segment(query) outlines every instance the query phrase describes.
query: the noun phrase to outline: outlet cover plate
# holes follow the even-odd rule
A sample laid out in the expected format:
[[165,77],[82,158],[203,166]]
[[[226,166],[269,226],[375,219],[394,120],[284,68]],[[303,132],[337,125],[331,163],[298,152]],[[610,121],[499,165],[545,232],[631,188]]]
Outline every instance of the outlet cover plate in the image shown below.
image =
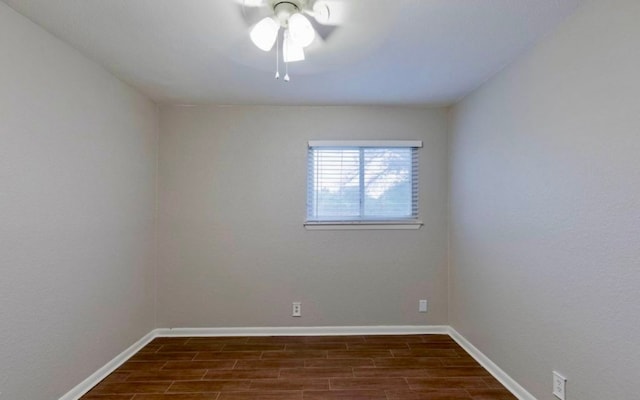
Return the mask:
[[301,302],[293,302],[292,305],[292,317],[301,317]]
[[427,312],[428,306],[427,300],[419,300],[419,312]]
[[565,400],[566,380],[566,378],[561,375],[557,372],[553,370],[553,393],[557,398],[561,400]]

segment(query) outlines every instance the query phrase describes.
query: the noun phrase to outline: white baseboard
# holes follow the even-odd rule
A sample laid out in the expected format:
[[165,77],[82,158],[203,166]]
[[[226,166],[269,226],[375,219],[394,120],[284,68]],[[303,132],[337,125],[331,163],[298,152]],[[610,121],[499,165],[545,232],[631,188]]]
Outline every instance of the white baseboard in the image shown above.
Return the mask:
[[162,328],[153,330],[102,367],[59,399],[60,400],[77,400],[131,357],[147,344],[157,337],[210,336],[316,336],[339,335],[396,335],[419,334],[448,334],[489,372],[520,400],[537,400],[528,392],[452,327],[443,325],[425,325],[423,326],[330,326],[308,327],[249,327],[219,328]]
[[153,330],[114,358],[64,395],[58,400],[77,400],[110,374],[127,360],[155,338],[157,335],[157,330]]
[[415,334],[448,334],[448,326],[427,326],[327,326],[305,327],[246,327],[224,328],[177,328],[157,329],[156,331],[158,336],[261,336],[317,336],[340,335],[392,335]]
[[520,400],[536,400],[536,398],[532,395],[512,378],[490,359],[453,328],[449,326],[448,334],[466,351],[481,365],[490,373],[515,396]]

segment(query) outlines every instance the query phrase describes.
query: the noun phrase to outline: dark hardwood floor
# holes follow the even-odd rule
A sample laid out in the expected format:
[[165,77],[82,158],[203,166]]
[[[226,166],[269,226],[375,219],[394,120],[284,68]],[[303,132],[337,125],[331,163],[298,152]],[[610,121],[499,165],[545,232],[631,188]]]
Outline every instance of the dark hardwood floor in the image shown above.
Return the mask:
[[509,392],[447,335],[407,335],[403,336],[238,337],[211,337],[157,338],[140,351],[84,396],[82,400],[258,400],[381,399],[414,400],[420,399],[439,400],[516,400]]

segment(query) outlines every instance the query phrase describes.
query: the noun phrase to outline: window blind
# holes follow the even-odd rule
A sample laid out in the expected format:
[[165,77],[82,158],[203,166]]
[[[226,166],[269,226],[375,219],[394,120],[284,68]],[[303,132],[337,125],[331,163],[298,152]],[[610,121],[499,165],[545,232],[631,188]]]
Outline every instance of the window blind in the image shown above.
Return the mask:
[[341,221],[350,222],[416,220],[418,216],[418,148],[422,142],[412,141],[394,141],[390,145],[377,141],[372,143],[362,142],[347,142],[346,146],[331,142],[310,142],[308,150],[307,213],[307,221],[314,222]]

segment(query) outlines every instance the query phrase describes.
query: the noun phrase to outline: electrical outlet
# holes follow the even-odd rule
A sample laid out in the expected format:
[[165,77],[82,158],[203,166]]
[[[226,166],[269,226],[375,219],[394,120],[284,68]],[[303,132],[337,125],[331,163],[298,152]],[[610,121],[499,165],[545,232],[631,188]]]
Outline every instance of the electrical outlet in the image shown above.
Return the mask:
[[557,372],[553,370],[553,393],[557,398],[561,400],[565,400],[566,378],[561,375]]
[[419,300],[419,312],[427,313],[428,305],[427,300]]
[[293,302],[292,305],[292,317],[301,317],[301,302]]

